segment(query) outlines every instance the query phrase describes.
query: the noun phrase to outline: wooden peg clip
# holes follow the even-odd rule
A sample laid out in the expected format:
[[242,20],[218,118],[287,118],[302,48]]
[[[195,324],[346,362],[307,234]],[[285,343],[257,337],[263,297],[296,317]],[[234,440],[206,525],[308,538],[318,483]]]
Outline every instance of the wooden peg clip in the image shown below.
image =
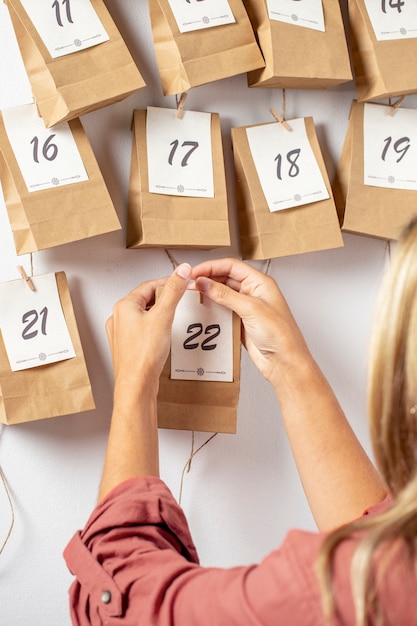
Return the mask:
[[402,95],[397,101],[391,105],[390,106],[387,112],[389,114],[387,115],[393,116],[395,112],[401,105],[404,101],[405,99],[405,95]]
[[186,99],[188,94],[185,92],[183,92],[180,97],[179,101],[177,103],[177,107],[176,116],[177,118],[181,118],[183,113],[183,108],[185,104]]
[[272,109],[270,109],[271,114],[272,114],[277,121],[288,131],[291,131],[291,127],[289,125],[276,110]]
[[23,266],[19,265],[18,264],[17,268],[21,275],[23,279],[24,279],[28,286],[31,291],[36,291],[35,287],[31,279],[27,274]]

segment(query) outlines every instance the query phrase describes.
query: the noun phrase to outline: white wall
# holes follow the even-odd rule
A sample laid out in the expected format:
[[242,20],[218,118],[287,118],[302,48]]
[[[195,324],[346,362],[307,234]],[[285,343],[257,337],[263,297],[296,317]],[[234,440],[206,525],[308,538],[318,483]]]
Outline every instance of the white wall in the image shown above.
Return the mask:
[[[0,464],[8,481],[15,510],[15,527],[0,560],[0,621],[3,626],[68,626],[67,591],[71,578],[60,554],[75,530],[83,525],[95,502],[111,411],[112,373],[104,326],[114,302],[140,281],[171,272],[171,265],[163,249],[125,250],[125,230],[32,254],[34,274],[66,270],[97,406],[95,411],[13,426],[0,426]],[[244,353],[237,435],[219,435],[198,453],[185,479],[182,500],[203,564],[226,566],[257,561],[278,544],[290,527],[314,528],[287,443],[274,395]],[[279,282],[321,367],[329,378],[357,434],[369,451],[366,422],[366,365],[370,324],[376,290],[387,259],[387,242],[344,234],[345,248],[272,260],[270,272]],[[92,144],[121,221],[125,227],[131,143],[130,124],[133,109],[150,105],[175,107],[175,98],[162,96],[153,49],[146,0],[115,0],[107,3],[148,85],[123,102],[82,117],[82,121]],[[282,90],[248,90],[244,74],[190,91],[186,106],[190,109],[220,112],[231,201],[235,198],[230,139],[230,127],[272,121],[269,108],[282,109]],[[286,91],[286,118],[313,116],[330,177],[334,172],[347,127],[347,114],[355,92],[353,82],[329,91]],[[31,101],[31,94],[4,3],[0,5],[0,109]],[[190,452],[191,432],[160,431],[162,476],[178,497],[182,469]],[[17,263],[30,268],[30,255],[16,256],[4,202],[0,198],[0,281],[18,278]],[[208,252],[175,251],[175,260],[193,262],[216,256],[239,255],[236,219],[232,220],[232,248]],[[0,485],[0,546],[10,523],[8,505]],[[206,440],[208,434],[196,433],[196,446]],[[259,262],[254,264],[262,270],[267,264]]]

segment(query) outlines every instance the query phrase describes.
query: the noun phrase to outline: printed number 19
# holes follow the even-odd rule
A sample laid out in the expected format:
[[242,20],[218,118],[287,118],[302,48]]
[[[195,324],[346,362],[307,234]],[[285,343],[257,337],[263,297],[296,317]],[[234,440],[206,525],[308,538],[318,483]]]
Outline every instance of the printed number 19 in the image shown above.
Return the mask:
[[[402,137],[393,143],[392,147],[396,153],[401,155],[396,162],[399,163],[404,157],[410,147],[410,141],[409,137]],[[392,138],[391,136],[384,139],[385,145],[381,155],[381,159],[385,161],[386,154],[392,142]]]

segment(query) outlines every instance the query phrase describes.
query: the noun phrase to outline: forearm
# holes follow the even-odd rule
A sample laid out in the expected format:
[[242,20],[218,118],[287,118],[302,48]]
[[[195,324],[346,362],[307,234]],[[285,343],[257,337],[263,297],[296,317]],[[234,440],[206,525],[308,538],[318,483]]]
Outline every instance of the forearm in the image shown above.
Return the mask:
[[315,520],[320,530],[328,530],[350,521],[360,516],[365,508],[383,499],[386,493],[385,485],[359,442],[345,416],[329,384],[310,354],[307,358],[304,353],[299,361],[284,369],[276,369],[272,382],[279,401],[286,430],[303,486]]
[[115,385],[114,404],[107,447],[99,493],[99,501],[112,489],[124,480],[137,476],[151,475],[159,476],[158,434],[157,427],[157,384],[144,380],[136,389],[132,390],[132,384],[127,381]]

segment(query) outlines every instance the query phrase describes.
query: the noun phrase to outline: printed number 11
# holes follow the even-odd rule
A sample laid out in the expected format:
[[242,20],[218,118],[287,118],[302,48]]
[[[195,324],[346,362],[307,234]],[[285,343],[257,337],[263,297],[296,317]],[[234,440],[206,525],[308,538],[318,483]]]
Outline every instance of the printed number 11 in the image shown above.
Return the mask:
[[[59,2],[58,0],[55,0],[52,5],[52,8],[55,8],[55,12],[56,20],[59,26],[62,27],[64,26],[61,17],[61,12]],[[70,0],[62,0],[62,4],[65,5],[66,11],[66,16],[69,23],[73,23],[73,21],[71,13]]]

